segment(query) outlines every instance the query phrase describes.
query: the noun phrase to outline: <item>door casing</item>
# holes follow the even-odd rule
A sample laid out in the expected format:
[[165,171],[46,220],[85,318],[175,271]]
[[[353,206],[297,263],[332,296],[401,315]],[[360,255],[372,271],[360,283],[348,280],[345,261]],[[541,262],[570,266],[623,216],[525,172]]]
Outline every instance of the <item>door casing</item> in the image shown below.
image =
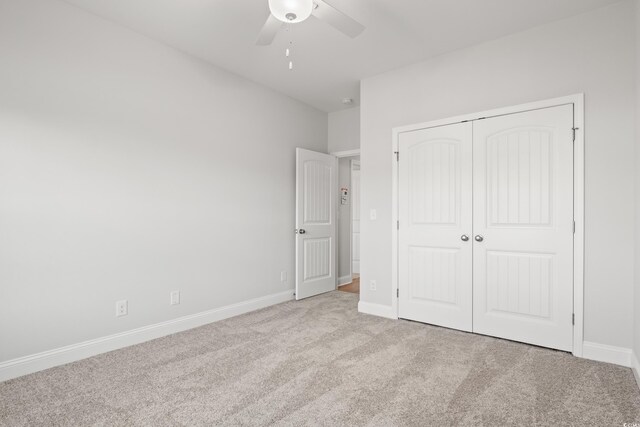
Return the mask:
[[[360,173],[360,160],[350,160],[350,178],[351,204],[349,212],[350,212],[350,274],[353,281],[353,279],[355,274],[360,274],[360,259],[358,259],[358,272],[354,272],[354,210],[357,202],[358,210],[360,207],[360,190],[357,194],[354,190],[354,171]],[[360,222],[362,216],[360,211],[358,222]],[[360,246],[358,243],[358,254],[360,254]],[[360,232],[360,228],[358,228],[358,235]]]
[[[352,257],[353,249],[351,240],[353,223],[352,218],[352,208],[349,211],[349,234],[350,242],[349,249],[350,247],[349,264],[349,276],[353,279]],[[354,150],[349,150],[333,152],[328,153],[334,156],[339,160],[342,158],[355,157],[360,156],[360,149],[352,149]],[[339,274],[336,274],[336,289],[343,285],[348,283],[341,283],[340,280]],[[350,163],[349,177],[350,181],[350,187],[352,186],[351,182],[352,176],[353,162],[356,160],[352,160]],[[335,264],[339,267],[339,250],[336,250]],[[339,207],[336,205],[336,216],[338,211]],[[339,240],[339,228],[336,235]],[[359,163],[359,159],[357,162]]]
[[573,349],[572,354],[581,358],[583,354],[584,318],[584,93],[512,106],[432,121],[394,128],[392,132],[392,149],[390,158],[392,163],[392,221],[391,225],[392,237],[392,312],[398,319],[398,297],[399,276],[398,263],[399,246],[397,225],[399,220],[398,177],[399,171],[397,157],[399,138],[400,134],[408,132],[486,118],[512,114],[564,105],[573,105],[575,134],[574,149],[574,182],[573,195],[575,230],[573,244],[573,255],[574,259],[573,268],[573,309],[575,317],[573,336]]

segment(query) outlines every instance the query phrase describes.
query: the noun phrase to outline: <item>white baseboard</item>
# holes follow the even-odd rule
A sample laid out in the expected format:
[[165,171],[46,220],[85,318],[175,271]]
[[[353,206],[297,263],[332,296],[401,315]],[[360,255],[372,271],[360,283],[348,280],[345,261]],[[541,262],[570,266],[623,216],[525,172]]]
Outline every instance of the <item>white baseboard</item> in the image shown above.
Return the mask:
[[340,287],[351,283],[352,281],[352,276],[350,275],[346,275],[348,276],[343,276],[338,278],[338,287]]
[[627,367],[631,367],[632,359],[632,350],[627,348],[613,346],[607,345],[584,341],[582,358],[603,362],[615,364]]
[[371,303],[360,301],[358,304],[358,311],[361,313],[392,319],[398,319],[397,315],[391,306],[384,305]]
[[639,356],[634,352],[632,352],[631,357],[631,367],[638,387],[640,390],[640,363],[637,356]]
[[294,289],[283,292],[249,300],[234,304],[131,330],[75,344],[15,359],[0,363],[0,382],[53,367],[65,364],[100,354],[165,336],[197,327],[291,300],[293,299]]

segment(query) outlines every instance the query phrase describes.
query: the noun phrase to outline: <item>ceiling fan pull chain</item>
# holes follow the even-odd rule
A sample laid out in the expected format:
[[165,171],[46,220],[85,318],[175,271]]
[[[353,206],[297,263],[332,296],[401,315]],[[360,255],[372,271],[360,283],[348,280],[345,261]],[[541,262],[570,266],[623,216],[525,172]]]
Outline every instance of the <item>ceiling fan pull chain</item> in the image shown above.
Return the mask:
[[286,48],[285,53],[286,58],[289,58],[289,62],[288,67],[289,70],[293,70],[293,62],[291,58],[292,52],[293,43],[292,36],[292,29],[293,29],[291,24],[286,24],[286,31],[289,35],[289,47]]

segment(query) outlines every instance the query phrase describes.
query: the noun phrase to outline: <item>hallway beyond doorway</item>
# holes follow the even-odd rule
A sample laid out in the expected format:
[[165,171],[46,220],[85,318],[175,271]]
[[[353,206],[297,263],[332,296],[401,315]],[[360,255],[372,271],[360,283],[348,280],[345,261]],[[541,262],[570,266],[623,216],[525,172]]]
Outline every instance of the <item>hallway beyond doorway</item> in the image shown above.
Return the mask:
[[354,277],[351,283],[342,286],[337,289],[340,291],[352,293],[359,294],[360,290],[360,278],[358,277]]

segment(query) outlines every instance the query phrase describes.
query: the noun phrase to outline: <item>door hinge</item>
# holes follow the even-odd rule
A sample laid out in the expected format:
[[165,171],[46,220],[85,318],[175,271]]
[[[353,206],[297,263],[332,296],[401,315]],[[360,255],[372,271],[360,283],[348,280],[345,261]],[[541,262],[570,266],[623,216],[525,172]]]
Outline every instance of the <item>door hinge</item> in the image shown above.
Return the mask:
[[576,224],[574,219],[573,224],[573,234],[575,234],[576,230]]
[[573,142],[575,142],[576,138],[576,131],[580,129],[576,127],[574,127],[572,128],[573,136]]
[[572,316],[572,325],[575,325],[575,313],[573,313]]
[[394,153],[396,156],[396,161],[399,162],[399,151],[394,151]]
[[397,222],[397,230],[399,230],[399,219]]
[[399,288],[397,288],[397,298],[399,298]]

